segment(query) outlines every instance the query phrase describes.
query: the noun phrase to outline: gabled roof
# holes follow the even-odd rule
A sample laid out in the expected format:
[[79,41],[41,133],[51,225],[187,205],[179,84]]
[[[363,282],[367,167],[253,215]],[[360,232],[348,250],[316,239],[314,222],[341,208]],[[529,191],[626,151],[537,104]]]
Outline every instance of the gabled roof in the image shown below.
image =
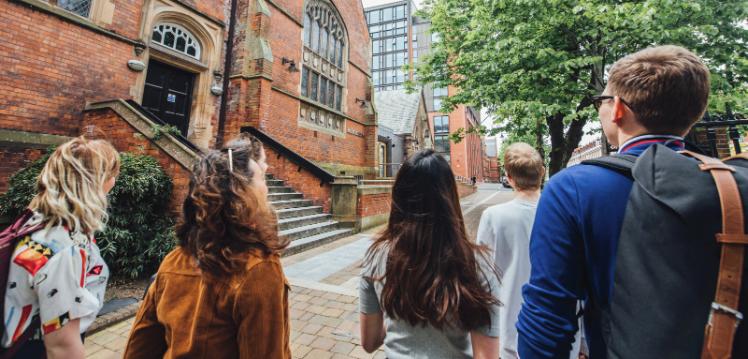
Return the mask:
[[378,115],[378,124],[392,129],[395,134],[412,134],[420,105],[421,106],[422,92],[408,93],[404,90],[392,90],[390,91],[383,91],[375,92],[375,104]]

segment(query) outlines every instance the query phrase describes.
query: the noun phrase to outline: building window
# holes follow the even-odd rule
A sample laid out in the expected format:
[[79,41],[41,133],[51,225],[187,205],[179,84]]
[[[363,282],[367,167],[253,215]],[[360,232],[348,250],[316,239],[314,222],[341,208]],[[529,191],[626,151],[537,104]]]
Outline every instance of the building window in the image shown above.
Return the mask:
[[52,0],[50,2],[65,10],[80,16],[87,18],[89,17],[92,3],[93,0],[58,0],[56,1]]
[[434,110],[438,112],[441,108],[442,104],[442,98],[448,96],[448,89],[446,88],[434,88],[433,91],[433,102]]
[[434,116],[434,137],[435,141],[434,146],[434,150],[438,153],[445,157],[449,162],[450,156],[449,124],[449,116]]
[[307,5],[304,17],[304,47],[301,76],[301,95],[313,101],[317,106],[307,106],[300,117],[305,123],[324,127],[325,129],[342,132],[344,118],[334,112],[342,112],[343,100],[346,74],[344,69],[346,50],[345,50],[347,38],[342,21],[338,12],[327,0],[313,0]]
[[166,23],[161,23],[154,27],[151,40],[155,43],[163,46],[175,51],[196,59],[200,61],[201,49],[200,45],[194,36],[187,30],[179,25]]

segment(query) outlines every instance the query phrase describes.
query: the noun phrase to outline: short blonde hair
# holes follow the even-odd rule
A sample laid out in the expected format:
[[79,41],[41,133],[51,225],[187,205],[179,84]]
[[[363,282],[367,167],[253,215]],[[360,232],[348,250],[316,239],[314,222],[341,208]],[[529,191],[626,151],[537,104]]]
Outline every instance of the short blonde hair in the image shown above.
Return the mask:
[[507,174],[512,178],[516,190],[535,190],[540,188],[545,172],[544,162],[538,151],[526,143],[519,142],[510,145],[505,151],[504,156],[504,167]]
[[682,134],[688,131],[694,123],[701,119],[706,109],[710,90],[710,72],[700,58],[683,47],[668,45],[648,48],[629,55],[617,61],[610,69],[608,85],[611,95],[619,96],[628,104],[640,123],[653,134]]
[[39,176],[37,183],[37,194],[30,203],[29,208],[44,215],[48,227],[56,225],[66,225],[71,232],[77,232],[89,235],[104,229],[107,218],[107,209],[108,205],[107,194],[104,188],[105,183],[118,175],[120,163],[119,154],[111,144],[103,140],[88,140],[83,137],[79,137],[65,143],[58,147],[50,156]]

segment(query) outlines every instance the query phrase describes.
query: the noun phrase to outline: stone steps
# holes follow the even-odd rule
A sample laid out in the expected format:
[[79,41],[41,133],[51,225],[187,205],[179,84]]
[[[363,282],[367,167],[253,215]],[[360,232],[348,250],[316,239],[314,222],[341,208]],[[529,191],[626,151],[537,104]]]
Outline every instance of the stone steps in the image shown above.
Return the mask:
[[279,220],[279,230],[282,231],[309,225],[314,224],[330,221],[332,216],[328,214],[324,213],[315,214],[306,216]]
[[276,179],[271,175],[267,175],[266,180],[268,188],[268,199],[278,215],[279,236],[288,238],[291,242],[289,246],[284,253],[284,256],[295,254],[330,242],[354,234],[354,229],[341,226],[339,222],[332,220],[332,216],[328,213],[324,213],[322,207],[313,205],[312,201],[304,198],[304,194],[296,192],[293,188],[286,186],[284,181]]
[[296,240],[291,242],[291,243],[284,253],[284,255],[291,255],[329,243],[334,241],[354,234],[353,228],[341,228],[334,230]]
[[323,213],[322,206],[310,206],[306,207],[296,207],[284,209],[275,210],[281,220],[285,219],[308,216],[315,214]]

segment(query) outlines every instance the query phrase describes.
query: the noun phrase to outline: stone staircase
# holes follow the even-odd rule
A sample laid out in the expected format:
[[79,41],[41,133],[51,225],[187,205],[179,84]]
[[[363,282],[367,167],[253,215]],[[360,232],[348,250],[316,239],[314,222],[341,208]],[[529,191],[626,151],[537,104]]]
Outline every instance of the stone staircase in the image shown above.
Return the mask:
[[276,210],[279,220],[279,235],[290,239],[291,243],[284,253],[285,256],[295,254],[333,241],[354,234],[354,229],[343,225],[339,222],[333,220],[332,215],[323,212],[323,207],[313,205],[312,201],[304,198],[302,193],[295,192],[293,188],[286,186],[282,180],[275,179],[272,175],[267,175],[266,181],[269,191],[268,198],[271,204]]

